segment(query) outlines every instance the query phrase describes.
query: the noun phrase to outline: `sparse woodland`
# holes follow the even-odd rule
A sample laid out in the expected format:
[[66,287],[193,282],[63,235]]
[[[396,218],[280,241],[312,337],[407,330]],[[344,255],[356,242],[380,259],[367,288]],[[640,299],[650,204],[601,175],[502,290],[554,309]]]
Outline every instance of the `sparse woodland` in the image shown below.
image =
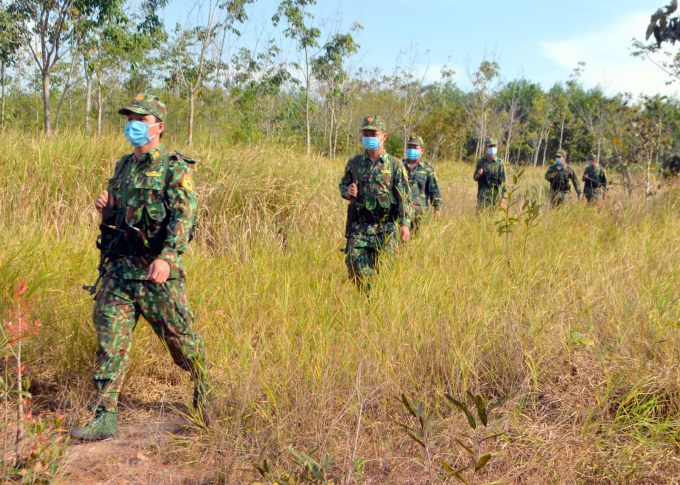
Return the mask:
[[[445,68],[435,83],[427,73],[427,53],[407,45],[396,70],[384,73],[362,63],[361,25],[345,28],[337,15],[322,18],[313,0],[283,0],[273,18],[251,18],[256,2],[197,3],[175,27],[160,22],[164,0],[148,0],[131,7],[112,0],[90,2],[19,0],[3,5],[0,29],[2,72],[2,120],[0,164],[0,415],[1,483],[95,483],[113,479],[113,459],[93,461],[80,470],[68,458],[79,451],[65,439],[64,429],[87,421],[94,392],[90,381],[96,338],[91,320],[92,298],[80,288],[96,279],[98,214],[92,205],[121,155],[130,151],[117,110],[139,91],[153,90],[168,104],[169,118],[164,144],[199,160],[193,170],[199,201],[198,230],[185,259],[188,291],[209,359],[217,396],[209,426],[202,428],[185,416],[192,397],[188,376],[175,366],[148,325],[140,320],[120,407],[123,426],[135,426],[166,418],[182,424],[173,435],[150,434],[131,456],[154,471],[170,465],[184,472],[161,482],[195,484],[298,483],[384,485],[463,483],[567,484],[676,483],[680,472],[678,457],[680,325],[680,193],[673,177],[661,177],[661,167],[680,140],[680,100],[609,93],[603,88],[584,89],[578,78],[587,65],[578,65],[565,81],[548,88],[506,74],[492,56],[469,61],[469,88],[458,86]],[[427,157],[435,166],[445,202],[441,221],[432,221],[381,268],[369,297],[349,283],[342,253],[345,206],[337,187],[348,156],[360,151],[358,124],[371,112],[385,117],[390,127],[389,152],[402,156],[405,135],[415,131],[425,139]],[[559,147],[566,150],[580,180],[588,153],[600,156],[612,184],[602,208],[576,201],[558,210],[548,209],[545,172]],[[480,140],[491,134],[499,140],[499,155],[507,161],[512,204],[505,210],[475,217],[476,190],[471,162],[481,155]]]

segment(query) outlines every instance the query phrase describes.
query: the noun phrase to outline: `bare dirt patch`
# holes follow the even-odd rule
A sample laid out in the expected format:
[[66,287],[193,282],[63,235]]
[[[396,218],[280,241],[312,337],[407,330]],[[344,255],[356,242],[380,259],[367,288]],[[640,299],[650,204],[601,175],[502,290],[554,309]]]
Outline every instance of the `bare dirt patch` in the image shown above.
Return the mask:
[[119,485],[138,484],[197,485],[207,483],[208,471],[196,465],[188,465],[174,462],[166,450],[173,441],[182,438],[190,438],[190,433],[183,418],[175,414],[156,414],[139,421],[140,416],[135,416],[137,422],[131,423],[119,424],[120,437],[92,443],[72,442],[69,451],[69,457],[62,484],[114,484]]

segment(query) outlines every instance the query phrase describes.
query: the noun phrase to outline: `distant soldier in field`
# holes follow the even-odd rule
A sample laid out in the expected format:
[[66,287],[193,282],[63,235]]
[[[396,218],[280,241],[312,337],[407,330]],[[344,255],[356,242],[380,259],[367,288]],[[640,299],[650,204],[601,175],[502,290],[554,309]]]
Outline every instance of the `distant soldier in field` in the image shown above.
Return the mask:
[[473,176],[474,180],[478,183],[477,206],[477,211],[479,212],[491,207],[502,204],[505,200],[507,192],[506,179],[505,162],[497,156],[497,149],[498,145],[496,139],[488,136],[485,140],[486,155],[478,161]]
[[607,184],[607,179],[605,170],[601,168],[595,155],[591,154],[588,158],[587,166],[582,179],[584,183],[584,187],[583,192],[589,204],[594,203],[598,205],[606,198]]
[[351,279],[360,285],[364,285],[377,269],[376,265],[380,255],[394,253],[398,247],[398,236],[403,243],[410,239],[411,210],[409,198],[408,176],[404,167],[397,159],[386,152],[384,146],[387,136],[384,120],[378,116],[372,115],[364,118],[362,125],[362,142],[367,151],[348,160],[343,177],[339,185],[341,196],[351,202],[355,210],[355,219],[348,224],[347,233],[346,265]]
[[571,187],[570,180],[580,199],[581,195],[581,189],[575,173],[571,167],[566,165],[567,155],[563,150],[559,150],[556,154],[555,163],[550,166],[544,178],[550,182],[550,199],[552,207],[557,207],[571,198]]
[[422,218],[428,214],[431,206],[435,219],[440,218],[443,202],[434,167],[430,164],[422,160],[423,150],[423,143],[422,138],[416,135],[412,135],[407,142],[407,149],[406,153],[407,157],[403,162],[408,175],[413,213],[412,229],[415,234]]
[[98,396],[92,407],[95,416],[87,426],[70,430],[72,438],[93,441],[117,436],[117,403],[129,362],[133,331],[140,316],[149,322],[158,336],[163,340],[176,364],[190,373],[195,384],[194,407],[202,410],[212,388],[207,373],[203,343],[193,329],[194,319],[184,284],[185,273],[181,257],[186,250],[192,235],[197,204],[192,177],[186,163],[194,160],[171,154],[161,145],[166,114],[166,107],[154,94],[139,94],[129,106],[118,111],[128,119],[124,134],[134,148],[134,152],[120,159],[106,190],[98,198],[94,206],[102,214],[101,235],[97,243],[102,252],[102,286],[96,294],[93,317],[98,343],[93,379]]

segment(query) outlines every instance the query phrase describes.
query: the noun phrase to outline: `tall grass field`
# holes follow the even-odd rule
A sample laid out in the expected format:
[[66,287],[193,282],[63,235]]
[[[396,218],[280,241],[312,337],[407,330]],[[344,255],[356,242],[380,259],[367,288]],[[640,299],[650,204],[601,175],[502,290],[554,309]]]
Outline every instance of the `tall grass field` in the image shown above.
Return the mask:
[[[190,438],[173,441],[162,450],[176,462],[197,463],[206,471],[206,483],[245,484],[260,477],[251,465],[263,449],[279,471],[295,469],[291,449],[330,459],[328,475],[348,484],[405,484],[454,483],[438,460],[462,467],[469,464],[469,454],[454,441],[471,435],[469,422],[443,395],[465,400],[467,390],[491,401],[512,392],[516,393],[494,413],[506,417],[483,446],[495,457],[472,478],[479,484],[505,479],[516,484],[678,483],[680,348],[680,198],[673,187],[661,186],[649,200],[614,185],[604,208],[586,207],[584,200],[553,211],[548,207],[545,168],[527,168],[513,195],[518,201],[530,196],[545,204],[529,233],[520,222],[510,236],[498,235],[500,212],[475,217],[476,189],[470,164],[455,160],[435,164],[445,203],[441,220],[428,223],[394,258],[385,261],[368,294],[356,289],[348,279],[342,251],[346,204],[337,188],[347,160],[303,156],[288,147],[224,147],[214,142],[197,144],[185,153],[200,161],[192,168],[200,204],[197,235],[185,257],[188,293],[196,316],[197,331],[205,341],[217,397],[209,426],[189,429]],[[19,133],[3,133],[0,137],[0,312],[6,317],[14,284],[25,279],[43,325],[39,333],[24,341],[26,370],[35,407],[67,413],[67,426],[85,423],[94,391],[90,382],[96,340],[91,318],[93,300],[81,287],[96,280],[99,255],[95,247],[99,217],[93,203],[111,175],[115,162],[131,148],[119,134],[94,139],[77,133],[46,140]],[[131,366],[121,398],[120,422],[134,422],[159,412],[191,405],[190,377],[176,368],[148,324],[141,319],[135,333]],[[421,448],[397,423],[415,422],[397,398],[406,393],[435,413],[430,438],[431,471]],[[179,148],[170,137],[164,145]],[[584,167],[575,167],[580,180]]]

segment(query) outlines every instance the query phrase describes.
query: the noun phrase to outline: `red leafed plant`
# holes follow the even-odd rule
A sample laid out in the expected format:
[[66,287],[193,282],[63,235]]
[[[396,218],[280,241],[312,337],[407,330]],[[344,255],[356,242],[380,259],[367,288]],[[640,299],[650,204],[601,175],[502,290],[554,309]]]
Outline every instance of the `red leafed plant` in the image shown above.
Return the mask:
[[[0,384],[3,395],[4,413],[4,437],[2,453],[2,473],[1,478],[6,479],[10,475],[21,475],[25,479],[27,473],[43,475],[56,472],[56,459],[50,466],[41,461],[49,455],[52,459],[63,456],[65,443],[62,436],[55,436],[58,429],[62,426],[65,416],[58,413],[48,419],[41,414],[36,416],[32,410],[31,394],[27,390],[25,382],[25,364],[22,360],[25,340],[32,335],[37,335],[42,324],[30,316],[35,310],[35,299],[25,295],[29,287],[25,281],[15,287],[12,297],[12,308],[8,312],[10,320],[4,320],[0,328],[0,348],[4,354],[5,367],[4,380],[0,377]],[[16,431],[14,447],[15,460],[9,460],[9,439],[10,427],[14,427]],[[16,417],[10,424],[10,407],[16,406]],[[14,466],[7,470],[10,463]],[[27,470],[29,462],[32,466]]]

